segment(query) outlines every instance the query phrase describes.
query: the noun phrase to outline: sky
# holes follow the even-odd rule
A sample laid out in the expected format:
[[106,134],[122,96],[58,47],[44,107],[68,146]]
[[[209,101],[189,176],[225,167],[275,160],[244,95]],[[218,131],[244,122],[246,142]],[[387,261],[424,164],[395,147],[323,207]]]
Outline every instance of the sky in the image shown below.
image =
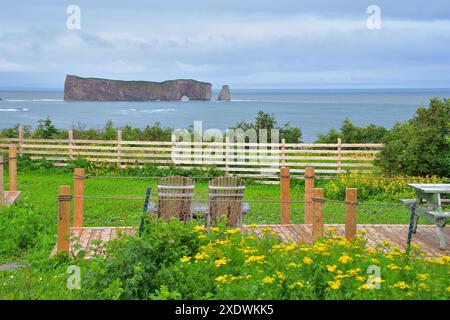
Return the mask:
[[[42,88],[63,89],[65,74],[115,79],[159,81],[182,78],[211,82],[215,88],[227,83],[234,88],[450,88],[450,1],[446,0],[370,0],[327,1],[321,0],[213,0],[117,1],[71,0],[10,1],[0,0],[0,88]],[[380,29],[367,28],[367,21],[373,14],[366,11],[371,4],[380,7]],[[80,8],[80,29],[67,28],[67,20],[73,17],[66,9],[72,4]]]

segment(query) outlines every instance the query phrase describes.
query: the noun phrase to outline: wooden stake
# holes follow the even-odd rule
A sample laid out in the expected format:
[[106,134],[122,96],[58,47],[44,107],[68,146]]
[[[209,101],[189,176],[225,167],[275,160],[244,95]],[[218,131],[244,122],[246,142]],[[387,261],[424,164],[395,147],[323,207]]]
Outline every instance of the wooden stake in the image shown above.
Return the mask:
[[74,145],[73,141],[74,139],[73,130],[69,130],[68,132],[69,146],[69,156],[72,161],[74,159],[73,154],[73,149]]
[[19,149],[19,153],[22,154],[23,149],[22,151],[23,139],[24,139],[23,134],[23,127],[21,126],[19,126],[18,131],[18,141]]
[[82,168],[76,168],[74,171],[74,215],[73,226],[77,228],[83,227],[84,202],[84,186],[85,170]]
[[71,196],[70,194],[71,190],[70,186],[60,186],[58,200],[59,204],[58,209],[58,229],[57,252],[64,252],[69,253],[70,243],[70,208]]
[[286,148],[286,144],[285,139],[282,139],[281,144],[281,164],[284,166],[286,163],[286,154],[285,152]]
[[338,146],[337,148],[338,154],[338,165],[337,169],[338,173],[341,173],[342,171],[342,159],[341,161],[342,153],[342,143],[341,138],[338,138],[337,142]]
[[323,213],[323,189],[321,188],[314,188],[313,191],[313,209],[312,232],[312,238],[314,242],[324,236]]
[[345,235],[346,239],[350,240],[356,235],[357,225],[357,188],[346,188],[346,204],[345,208],[346,212],[345,227]]
[[281,211],[281,224],[290,224],[290,177],[289,168],[285,167],[282,167],[280,171],[280,189]]
[[17,192],[17,150],[15,145],[10,145],[9,148],[9,191],[16,192]]
[[4,166],[3,155],[0,155],[0,205],[1,205],[5,204],[5,200],[4,185]]
[[312,201],[314,185],[314,168],[310,167],[309,167],[305,169],[305,212],[304,223],[307,224],[312,224],[313,218],[313,205]]
[[121,165],[122,147],[122,132],[123,131],[119,130],[117,132],[117,144],[118,148],[117,149],[117,154],[118,166],[120,169]]

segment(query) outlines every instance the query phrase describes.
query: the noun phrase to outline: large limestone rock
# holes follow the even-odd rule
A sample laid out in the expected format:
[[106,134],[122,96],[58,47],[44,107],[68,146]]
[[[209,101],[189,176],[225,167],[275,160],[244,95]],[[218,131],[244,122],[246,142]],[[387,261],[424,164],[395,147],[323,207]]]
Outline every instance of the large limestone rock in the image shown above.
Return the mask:
[[157,101],[155,100],[168,101],[180,100],[185,96],[192,100],[197,100],[206,101],[211,100],[212,94],[212,85],[209,83],[183,79],[160,82],[136,81],[127,81],[92,78],[83,78],[67,74],[64,87],[64,100],[104,101]]
[[230,94],[230,90],[229,85],[223,85],[222,90],[221,90],[219,95],[218,100],[223,101],[230,101],[231,99]]

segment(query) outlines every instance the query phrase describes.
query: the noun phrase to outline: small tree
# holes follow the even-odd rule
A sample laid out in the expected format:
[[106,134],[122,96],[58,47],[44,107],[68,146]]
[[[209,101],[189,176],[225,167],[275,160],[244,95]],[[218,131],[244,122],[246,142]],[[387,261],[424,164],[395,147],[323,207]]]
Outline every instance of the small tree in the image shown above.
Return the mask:
[[34,133],[34,137],[37,138],[48,139],[57,138],[60,133],[60,132],[53,124],[50,118],[48,116],[46,119],[40,120],[38,121],[38,125]]
[[436,98],[431,100],[428,108],[421,107],[417,111],[415,116],[406,123],[397,123],[391,131],[386,136],[384,140],[384,146],[377,158],[376,163],[382,166],[385,172],[391,174],[420,175],[431,175],[448,176],[450,172],[450,99],[440,100]]

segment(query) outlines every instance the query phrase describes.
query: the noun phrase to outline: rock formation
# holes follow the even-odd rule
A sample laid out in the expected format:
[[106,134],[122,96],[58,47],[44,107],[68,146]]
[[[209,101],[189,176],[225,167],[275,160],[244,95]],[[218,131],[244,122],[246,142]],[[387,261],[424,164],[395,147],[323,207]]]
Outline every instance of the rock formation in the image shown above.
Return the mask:
[[220,93],[218,97],[218,100],[223,101],[230,101],[231,99],[230,94],[230,90],[229,85],[223,85],[222,90],[221,89]]
[[212,99],[212,85],[208,83],[191,80],[180,79],[178,80],[171,80],[160,82],[138,81],[127,81],[92,78],[83,78],[67,74],[64,87],[64,100],[105,101],[178,101],[186,96],[191,100],[207,101]]

